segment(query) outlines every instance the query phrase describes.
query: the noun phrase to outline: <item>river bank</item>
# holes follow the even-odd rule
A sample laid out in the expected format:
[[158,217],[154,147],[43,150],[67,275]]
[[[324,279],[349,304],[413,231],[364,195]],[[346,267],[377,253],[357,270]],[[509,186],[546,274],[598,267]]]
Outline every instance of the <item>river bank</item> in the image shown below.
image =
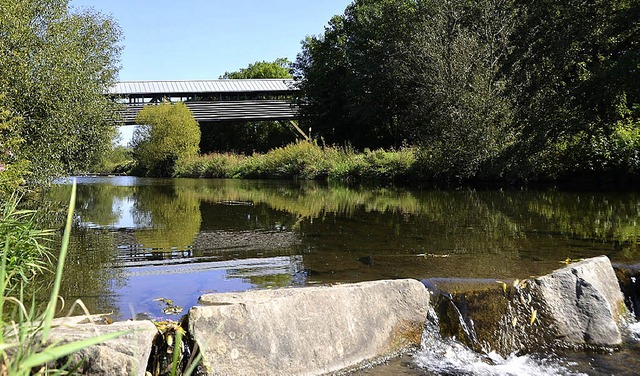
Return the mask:
[[[632,190],[640,186],[640,175],[606,166],[594,166],[590,169],[572,168],[562,161],[547,161],[534,168],[518,168],[514,165],[509,169],[497,170],[493,165],[487,165],[474,176],[463,177],[450,174],[445,166],[434,164],[429,155],[417,147],[405,147],[387,150],[381,149],[358,151],[349,147],[321,146],[316,142],[300,141],[262,153],[255,153],[250,155],[231,153],[213,153],[188,157],[176,160],[165,170],[170,176],[184,178],[202,178],[310,180],[336,182],[347,184],[366,184],[372,186],[386,186],[390,184],[407,187],[438,187],[446,189],[464,187],[487,189],[516,187],[543,188],[554,187],[573,190]],[[106,162],[96,169],[96,175],[122,174],[136,176],[145,176],[144,172],[137,168],[135,161],[126,158],[121,150],[116,161]]]

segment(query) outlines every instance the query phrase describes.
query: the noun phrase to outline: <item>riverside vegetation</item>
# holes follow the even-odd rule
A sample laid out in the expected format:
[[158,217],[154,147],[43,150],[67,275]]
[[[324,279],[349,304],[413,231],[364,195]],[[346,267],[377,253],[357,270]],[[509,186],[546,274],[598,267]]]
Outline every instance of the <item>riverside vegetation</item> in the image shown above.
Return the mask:
[[[295,99],[301,106],[300,129],[309,129],[315,143],[292,142],[291,132],[274,122],[243,124],[202,124],[201,151],[214,154],[172,159],[162,176],[238,177],[361,180],[402,180],[406,177],[422,183],[459,183],[498,182],[502,184],[561,183],[637,183],[640,173],[640,78],[637,63],[640,59],[640,2],[636,0],[554,2],[498,0],[467,1],[405,0],[354,0],[343,13],[332,17],[323,34],[305,39],[297,59],[288,67],[300,90]],[[279,59],[272,63],[259,62],[237,72],[225,73],[224,78],[287,77],[286,60]],[[158,175],[144,168],[143,175]]]
[[59,369],[55,362],[86,347],[94,345],[122,335],[127,332],[118,332],[97,336],[83,340],[61,344],[48,342],[54,318],[57,312],[62,274],[69,243],[73,217],[76,189],[74,184],[72,193],[54,281],[46,309],[39,311],[34,298],[29,306],[25,301],[25,286],[35,275],[44,271],[48,265],[49,252],[41,243],[52,232],[35,229],[33,211],[16,210],[18,200],[15,196],[4,203],[3,215],[0,219],[0,246],[2,246],[2,255],[0,259],[0,349],[2,353],[0,360],[0,375],[17,375],[73,373],[73,368],[64,363]]
[[[322,35],[306,38],[296,60],[288,67],[300,90],[301,128],[313,128],[312,141],[290,142],[281,126],[263,127],[281,136],[280,147],[255,124],[253,138],[266,140],[267,150],[243,150],[244,154],[218,153],[198,155],[202,137],[186,107],[169,103],[142,112],[140,121],[153,124],[139,129],[133,148],[134,163],[122,167],[123,149],[106,156],[113,138],[118,104],[103,94],[117,81],[121,35],[115,20],[96,11],[71,8],[69,0],[0,0],[0,199],[6,204],[2,221],[1,318],[0,346],[3,351],[0,373],[29,374],[33,368],[72,351],[75,347],[43,347],[36,334],[46,338],[55,310],[66,245],[61,248],[56,280],[46,312],[39,314],[25,302],[23,284],[49,264],[47,251],[39,245],[44,234],[33,227],[31,213],[18,210],[14,202],[24,188],[49,183],[58,177],[94,169],[96,165],[133,171],[140,175],[306,179],[442,182],[498,181],[512,183],[585,179],[635,182],[640,174],[640,43],[640,0],[550,1],[483,0],[478,2],[422,0],[356,0],[329,22]],[[251,78],[254,71],[283,73],[259,63],[239,73],[225,73],[225,77]],[[280,59],[272,64],[282,69],[285,61]],[[110,165],[109,158],[121,160]],[[17,356],[7,356],[13,348]]]
[[249,156],[227,153],[216,153],[185,158],[178,161],[174,171],[175,177],[238,178],[267,178],[313,180],[323,179],[345,181],[371,180],[376,181],[404,181],[409,179],[416,166],[415,148],[402,148],[398,150],[387,150],[381,149],[358,152],[350,148],[329,146],[322,147],[312,141],[299,141],[280,148],[276,148],[264,154],[257,153]]

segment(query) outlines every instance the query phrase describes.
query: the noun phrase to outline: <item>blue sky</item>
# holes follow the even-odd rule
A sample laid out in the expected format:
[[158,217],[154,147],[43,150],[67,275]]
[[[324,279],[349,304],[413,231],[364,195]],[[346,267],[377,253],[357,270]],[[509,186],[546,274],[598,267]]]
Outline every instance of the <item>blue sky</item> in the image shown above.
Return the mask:
[[300,50],[300,42],[308,35],[323,34],[324,27],[333,15],[342,13],[351,0],[122,0],[71,0],[71,6],[84,8],[91,7],[116,19],[124,34],[121,62],[120,80],[165,80],[216,79],[226,71],[234,71],[256,61],[272,61],[280,57],[286,57],[293,61]]

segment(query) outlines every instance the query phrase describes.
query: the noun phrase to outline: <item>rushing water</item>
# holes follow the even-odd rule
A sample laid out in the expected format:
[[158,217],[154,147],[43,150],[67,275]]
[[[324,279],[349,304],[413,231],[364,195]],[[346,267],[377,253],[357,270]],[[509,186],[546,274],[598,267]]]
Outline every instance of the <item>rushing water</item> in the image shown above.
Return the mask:
[[[113,312],[117,318],[144,317],[179,318],[160,298],[170,299],[186,311],[203,293],[398,278],[526,278],[556,270],[563,260],[606,255],[614,262],[639,263],[638,235],[640,215],[640,193],[573,193],[550,191],[416,191],[386,188],[352,188],[315,183],[228,180],[144,179],[129,177],[103,178],[78,178],[76,219],[61,293],[67,300],[82,299],[91,312]],[[631,345],[616,354],[570,355],[560,358],[488,354],[478,355],[452,340],[436,338],[411,360],[410,367],[393,368],[393,374],[402,369],[410,374],[504,375],[537,374],[621,374],[638,369],[639,363],[629,367],[625,356],[637,358],[637,336],[629,335]],[[54,208],[68,201],[70,185],[68,181],[53,187],[46,197]],[[609,370],[608,362],[622,363]],[[632,326],[631,334],[640,332]]]

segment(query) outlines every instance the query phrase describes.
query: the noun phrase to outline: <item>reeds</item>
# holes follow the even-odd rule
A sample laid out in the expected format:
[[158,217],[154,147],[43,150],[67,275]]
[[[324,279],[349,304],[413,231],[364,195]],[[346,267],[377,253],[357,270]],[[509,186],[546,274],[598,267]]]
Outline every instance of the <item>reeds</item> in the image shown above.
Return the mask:
[[[28,309],[24,302],[24,283],[20,284],[17,298],[9,294],[13,277],[20,274],[27,275],[29,266],[40,271],[44,266],[44,261],[36,262],[28,262],[19,267],[10,264],[10,260],[16,249],[33,247],[31,251],[18,253],[30,255],[34,261],[38,257],[33,252],[44,255],[43,248],[33,246],[45,233],[32,229],[26,232],[18,231],[20,242],[15,242],[16,234],[9,229],[4,236],[4,243],[0,265],[0,350],[2,354],[0,360],[0,375],[60,374],[66,374],[70,370],[56,369],[55,361],[89,346],[95,345],[123,335],[126,331],[111,333],[69,343],[51,342],[49,338],[58,301],[58,297],[65,259],[67,254],[76,196],[76,186],[74,181],[72,190],[65,228],[57,266],[55,280],[45,312],[37,312],[33,301]],[[13,207],[5,208],[10,215],[3,218],[13,225],[32,226],[30,221],[22,221],[32,212],[18,211]]]

